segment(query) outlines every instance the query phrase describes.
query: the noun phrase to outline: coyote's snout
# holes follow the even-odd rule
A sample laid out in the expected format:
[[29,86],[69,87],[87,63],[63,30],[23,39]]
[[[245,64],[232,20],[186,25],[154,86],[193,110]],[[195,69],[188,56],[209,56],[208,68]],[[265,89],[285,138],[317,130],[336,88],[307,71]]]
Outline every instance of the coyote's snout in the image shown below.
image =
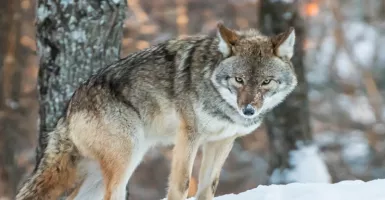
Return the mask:
[[174,148],[171,173],[169,177],[168,200],[182,200],[186,198],[194,159],[199,147],[202,146],[203,158],[200,171],[197,200],[209,200],[213,198],[217,187],[221,169],[236,138],[250,133],[259,126],[265,113],[277,105],[295,88],[297,81],[291,61],[295,37],[294,29],[290,29],[284,33],[270,37],[262,35],[255,30],[241,31],[231,30],[219,23],[216,37],[194,36],[181,39],[172,39],[135,53],[101,70],[80,86],[74,93],[63,116],[59,121],[56,128],[49,136],[49,142],[38,168],[24,184],[17,195],[17,200],[37,200],[56,199],[71,188],[76,188],[69,198],[80,200],[90,199],[119,200],[125,199],[125,187],[135,169],[141,161],[148,148],[160,144],[175,144]]

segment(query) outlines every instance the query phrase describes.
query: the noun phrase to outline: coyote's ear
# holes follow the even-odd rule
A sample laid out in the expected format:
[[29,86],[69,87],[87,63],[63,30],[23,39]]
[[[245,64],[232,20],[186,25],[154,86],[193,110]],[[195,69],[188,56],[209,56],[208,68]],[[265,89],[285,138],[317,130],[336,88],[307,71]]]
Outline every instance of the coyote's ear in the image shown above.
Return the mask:
[[274,46],[274,52],[277,56],[282,58],[285,57],[289,59],[291,59],[294,53],[295,35],[295,31],[293,27],[290,27],[287,31],[272,37],[272,42]]
[[221,53],[222,53],[224,57],[227,57],[231,55],[232,53],[232,47],[239,38],[239,36],[234,31],[229,29],[224,26],[222,22],[219,22],[217,25],[217,32],[219,40],[219,44],[218,48]]

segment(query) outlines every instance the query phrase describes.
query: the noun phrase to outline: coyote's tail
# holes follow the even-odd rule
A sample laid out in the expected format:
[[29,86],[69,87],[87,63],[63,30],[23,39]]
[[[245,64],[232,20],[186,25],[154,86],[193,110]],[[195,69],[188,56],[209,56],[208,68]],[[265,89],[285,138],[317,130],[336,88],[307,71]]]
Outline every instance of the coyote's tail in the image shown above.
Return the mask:
[[57,199],[76,182],[76,171],[79,155],[72,141],[68,137],[67,128],[61,119],[58,123],[56,129],[50,133],[47,147],[37,169],[33,173],[29,179],[23,184],[16,197],[16,200],[46,200]]

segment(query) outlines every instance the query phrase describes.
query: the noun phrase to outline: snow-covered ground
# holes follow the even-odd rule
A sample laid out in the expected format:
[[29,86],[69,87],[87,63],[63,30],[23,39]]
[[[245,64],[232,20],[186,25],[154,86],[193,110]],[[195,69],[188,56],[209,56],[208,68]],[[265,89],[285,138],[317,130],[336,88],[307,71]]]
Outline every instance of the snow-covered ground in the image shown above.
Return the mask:
[[[321,183],[294,183],[286,185],[281,185],[259,186],[257,188],[238,194],[230,194],[221,196],[214,198],[217,200],[385,200],[385,179],[379,179],[367,182],[359,181],[345,181],[333,184]],[[195,198],[191,198],[188,200],[192,200]]]

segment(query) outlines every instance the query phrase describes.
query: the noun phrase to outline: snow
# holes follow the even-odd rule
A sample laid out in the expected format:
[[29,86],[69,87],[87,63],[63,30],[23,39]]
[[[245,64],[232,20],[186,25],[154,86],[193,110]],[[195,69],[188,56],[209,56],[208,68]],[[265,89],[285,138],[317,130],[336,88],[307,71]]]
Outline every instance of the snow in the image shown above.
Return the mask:
[[38,7],[37,12],[37,17],[39,21],[42,21],[51,14],[51,11],[48,9],[47,9],[45,5],[42,5]]
[[78,29],[80,30],[75,30],[71,32],[72,39],[79,42],[85,42],[86,40],[86,34],[84,30],[82,30]]
[[336,100],[338,104],[347,113],[348,113],[352,121],[354,121],[358,123],[367,124],[371,124],[375,122],[376,120],[373,110],[369,102],[369,100],[367,96],[361,95],[351,96],[343,94],[341,94],[337,96]]
[[67,7],[69,4],[73,4],[73,0],[61,0],[60,3],[63,7],[64,9],[67,8]]
[[308,183],[313,182],[326,183],[330,183],[331,179],[330,175],[326,166],[318,151],[318,147],[314,145],[306,145],[297,144],[298,148],[299,149],[289,152],[289,164],[293,167],[289,169],[275,169],[272,174],[270,178],[270,182],[274,184],[279,183],[288,183],[295,182]]
[[331,130],[326,130],[313,135],[314,139],[314,140],[317,145],[321,147],[327,146],[330,145],[338,145],[339,143],[339,132],[329,131]]
[[375,54],[375,48],[377,43],[376,39],[378,38],[375,28],[371,25],[364,23],[360,22],[356,22],[347,22],[343,24],[344,28],[344,32],[351,45],[352,43],[353,52],[355,59],[359,62],[361,66],[366,67],[372,67],[373,63],[373,57]]
[[[379,179],[367,182],[359,181],[361,180],[349,181],[345,181],[333,184],[323,183],[293,183],[286,185],[281,185],[259,186],[255,189],[249,190],[239,194],[230,194],[217,197],[214,200],[348,200],[383,200],[385,196],[385,179]],[[196,198],[191,198],[188,200],[193,200]]]
[[348,134],[341,137],[342,151],[342,157],[345,162],[349,165],[350,169],[353,173],[358,175],[363,174],[367,171],[370,160],[370,147],[366,136],[365,133],[359,130],[354,130]]
[[120,3],[120,0],[113,0],[113,3],[118,4]]
[[[310,83],[322,85],[328,82],[328,78],[327,74],[329,74],[330,66],[330,61],[333,56],[335,52],[335,44],[334,46],[335,41],[333,37],[329,36],[330,37],[326,37],[324,43],[320,44],[320,48],[319,52],[313,52],[309,51],[309,55],[312,54],[311,56],[307,56],[306,61],[306,65],[308,66],[308,70],[306,74],[307,78],[308,79]],[[319,74],[323,74],[322,76]]]
[[353,64],[348,55],[345,51],[343,51],[338,53],[336,63],[336,72],[339,78],[340,78],[345,81],[349,81],[350,83],[354,83],[358,80],[359,80],[361,75],[360,74],[358,70]]
[[343,145],[344,144],[342,152],[344,156],[346,159],[351,161],[364,159],[368,157],[370,152],[369,145],[364,132],[363,132],[359,130],[356,130],[351,133],[347,137],[342,140]]
[[[341,152],[337,154],[338,153],[333,153],[333,155],[329,155],[328,160],[329,161],[336,159],[344,163],[346,168],[350,171],[348,172],[358,176],[362,177],[366,175],[371,164],[372,158],[372,152],[366,133],[360,130],[356,130],[347,130],[335,132],[336,131],[325,131],[315,134],[314,141],[320,146],[327,148],[331,146],[339,147]],[[379,123],[373,126],[373,130],[380,134],[383,129],[383,125]],[[383,148],[381,142],[377,142],[376,147],[379,152]],[[383,175],[373,176],[376,177],[383,177]]]

